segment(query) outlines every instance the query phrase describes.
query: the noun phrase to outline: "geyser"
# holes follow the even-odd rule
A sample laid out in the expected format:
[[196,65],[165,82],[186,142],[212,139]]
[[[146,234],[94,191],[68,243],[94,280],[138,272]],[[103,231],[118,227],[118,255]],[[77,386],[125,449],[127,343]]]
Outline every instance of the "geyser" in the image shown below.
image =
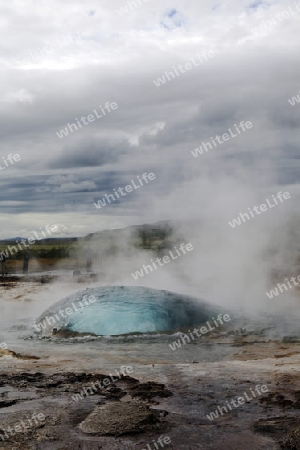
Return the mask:
[[52,306],[39,317],[36,328],[45,333],[51,333],[53,329],[107,336],[112,335],[120,335],[132,333],[168,332],[190,327],[206,322],[216,312],[204,302],[191,297],[162,290],[158,290],[142,287],[104,286],[106,287],[90,288],[69,296]]

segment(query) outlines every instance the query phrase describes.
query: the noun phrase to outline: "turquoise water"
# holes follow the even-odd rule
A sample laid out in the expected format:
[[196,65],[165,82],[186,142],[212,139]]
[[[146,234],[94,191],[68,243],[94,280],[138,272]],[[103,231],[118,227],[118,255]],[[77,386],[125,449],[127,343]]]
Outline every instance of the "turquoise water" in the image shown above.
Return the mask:
[[203,302],[194,298],[162,290],[158,290],[142,287],[105,286],[96,288],[90,288],[67,297],[54,305],[41,315],[38,321],[41,330],[65,329],[80,333],[90,333],[100,336],[106,336],[123,335],[133,333],[145,333],[170,332],[198,325],[207,321],[213,313],[213,309]]
[[[165,291],[142,288],[127,288],[119,286],[106,286],[83,290],[63,299],[65,290],[56,284],[52,297],[53,305],[39,317],[38,322],[58,312],[61,307],[64,311],[74,301],[76,306],[86,296],[95,294],[96,300],[88,312],[88,306],[76,316],[72,315],[56,322],[41,332],[36,332],[37,311],[41,311],[45,295],[49,290],[49,285],[43,285],[33,294],[24,294],[25,298],[30,296],[32,301],[21,301],[16,304],[15,293],[8,291],[6,297],[1,298],[0,342],[6,342],[9,349],[22,354],[38,356],[43,359],[42,365],[37,360],[29,363],[38,370],[43,370],[46,366],[56,371],[60,366],[64,370],[74,371],[79,370],[92,371],[100,369],[110,371],[118,368],[125,364],[133,366],[137,371],[144,367],[150,379],[166,382],[165,377],[173,376],[174,371],[179,372],[181,365],[174,369],[174,365],[189,364],[193,362],[211,362],[225,360],[238,350],[232,345],[230,337],[234,337],[243,326],[248,330],[254,330],[264,339],[281,339],[287,335],[299,336],[299,319],[287,313],[286,317],[274,317],[268,313],[255,317],[245,317],[241,312],[228,310],[223,307],[211,306],[205,302],[186,296]],[[211,339],[212,335],[208,333],[173,351],[175,341],[180,340],[181,332],[186,333],[196,321],[195,328],[206,320],[208,316],[216,317],[220,314],[229,313],[233,320],[217,330],[217,334],[223,337],[230,333],[225,339]],[[70,329],[75,328],[89,330],[102,323],[103,328],[109,323],[110,329],[99,330],[108,334],[93,336],[91,330],[84,334],[72,335],[62,333],[52,334],[52,328]],[[167,332],[146,332],[136,331],[126,334],[113,334],[130,330],[141,330],[141,324],[158,328],[162,324],[166,330],[169,326],[180,327]],[[12,365],[20,362],[2,358],[2,369],[12,370]],[[148,311],[155,305],[155,313]],[[130,292],[131,297],[125,301]],[[57,304],[53,302],[62,298]],[[138,304],[144,302],[143,307]]]

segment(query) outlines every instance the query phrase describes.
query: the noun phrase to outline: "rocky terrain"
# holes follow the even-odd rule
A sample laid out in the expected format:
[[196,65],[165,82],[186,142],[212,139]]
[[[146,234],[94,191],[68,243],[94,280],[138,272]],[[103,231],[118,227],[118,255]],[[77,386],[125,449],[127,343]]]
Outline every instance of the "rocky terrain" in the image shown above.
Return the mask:
[[[199,358],[191,362],[172,363],[155,361],[151,364],[130,361],[134,372],[129,376],[123,376],[107,386],[91,391],[93,383],[102,382],[108,375],[107,368],[92,369],[86,360],[74,359],[71,354],[58,353],[51,354],[41,350],[21,352],[11,348],[0,350],[0,450],[96,450],[100,449],[115,450],[156,450],[162,448],[176,450],[300,450],[300,371],[300,340],[296,337],[286,337],[282,339],[271,339],[244,329],[242,333],[212,333],[201,343],[192,343],[199,353]],[[30,419],[36,414],[43,414],[44,420],[35,422],[24,432],[8,433],[9,428]],[[226,351],[226,357],[221,360],[216,356],[213,362],[201,362],[201,352],[204,345],[214,354]],[[23,301],[35,291],[41,289],[36,282],[32,285],[19,282],[24,292],[17,301]],[[267,386],[267,392],[261,392],[254,397],[250,394],[261,385]],[[16,301],[13,287],[9,291],[11,301]],[[160,445],[158,439],[168,438],[168,444]],[[221,414],[219,409],[225,406],[229,410]],[[237,399],[242,397],[246,400],[241,404],[237,403]],[[219,410],[218,418],[210,414]],[[2,293],[7,288],[2,285]],[[93,361],[93,367],[97,366],[97,362]]]

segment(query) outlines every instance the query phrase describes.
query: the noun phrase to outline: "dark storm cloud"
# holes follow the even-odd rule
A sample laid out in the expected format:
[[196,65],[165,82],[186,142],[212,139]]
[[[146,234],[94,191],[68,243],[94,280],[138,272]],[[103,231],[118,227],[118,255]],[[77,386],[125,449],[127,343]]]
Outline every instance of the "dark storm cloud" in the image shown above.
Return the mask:
[[129,152],[130,146],[125,140],[118,143],[101,140],[92,139],[92,138],[90,139],[81,139],[72,146],[70,144],[62,149],[63,154],[55,159],[50,165],[50,167],[60,169],[82,167],[82,168],[89,167],[104,166],[105,164],[117,162],[121,156]]
[[[123,172],[105,171],[100,173],[94,169],[85,174],[76,173],[71,175],[67,174],[24,177],[15,178],[10,180],[0,180],[0,203],[3,204],[1,208],[3,213],[11,214],[29,212],[42,212],[73,211],[75,205],[78,210],[88,212],[92,214],[97,213],[92,203],[98,200],[107,194],[112,193],[114,188],[123,187],[128,184],[133,179],[137,182],[137,175],[142,175],[142,172]],[[111,208],[114,212],[120,203],[122,209],[117,213],[121,213],[123,208],[130,210],[132,214],[137,214],[140,207],[140,199],[143,198],[143,202],[146,203],[148,195],[157,195],[157,185],[153,184],[143,188],[148,190],[144,193],[137,190],[133,195],[129,195],[108,205],[105,210],[105,214]],[[167,189],[171,187],[165,186]]]

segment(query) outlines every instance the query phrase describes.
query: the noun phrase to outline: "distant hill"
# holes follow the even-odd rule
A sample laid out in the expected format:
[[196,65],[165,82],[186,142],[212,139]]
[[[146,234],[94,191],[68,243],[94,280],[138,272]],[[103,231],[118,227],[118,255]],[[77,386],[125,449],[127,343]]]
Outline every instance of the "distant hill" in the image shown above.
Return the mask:
[[[122,229],[105,230],[89,234],[83,237],[61,237],[57,238],[51,237],[42,240],[38,240],[33,244],[29,245],[28,249],[31,258],[54,260],[84,258],[86,254],[92,254],[96,257],[101,251],[103,255],[115,255],[120,251],[125,248],[125,243],[132,251],[134,248],[154,251],[158,252],[172,246],[172,239],[173,229],[170,221],[162,221],[155,223],[130,226]],[[23,252],[24,248],[21,243],[22,248],[18,247],[16,241],[20,242],[23,238],[18,237],[0,241],[0,251],[6,250],[8,246],[18,248],[18,250],[10,253],[10,260],[21,260],[23,257]],[[28,242],[28,238],[23,239]]]
[[[131,233],[137,233],[141,232],[148,233],[152,235],[156,233],[167,232],[171,232],[172,228],[171,221],[161,221],[151,224],[134,225],[119,229],[105,230],[89,234],[83,237],[61,237],[57,238],[53,237],[41,240],[36,243],[46,243],[64,243],[71,242],[84,241],[104,237],[113,236]],[[0,240],[0,245],[16,243],[16,241],[20,241],[23,239],[28,240],[28,238],[23,237],[14,237]]]
[[[151,224],[133,225],[123,228],[118,228],[111,230],[106,230],[98,231],[94,233],[90,233],[82,237],[51,237],[46,239],[42,239],[31,246],[33,248],[36,246],[64,245],[65,246],[74,243],[78,243],[78,244],[93,240],[112,239],[124,236],[132,236],[142,240],[146,245],[146,242],[155,238],[164,239],[172,233],[172,226],[170,221],[165,220]],[[1,239],[0,242],[0,247],[16,244],[16,240],[20,242],[24,238],[27,242],[29,238],[13,237],[15,238]]]
[[138,233],[142,232],[152,234],[164,232],[171,232],[172,228],[171,221],[161,221],[151,224],[133,225],[121,229],[103,230],[99,232],[91,233],[86,236],[82,238],[78,238],[78,240],[88,240],[100,238],[103,236],[114,236],[123,234]]

